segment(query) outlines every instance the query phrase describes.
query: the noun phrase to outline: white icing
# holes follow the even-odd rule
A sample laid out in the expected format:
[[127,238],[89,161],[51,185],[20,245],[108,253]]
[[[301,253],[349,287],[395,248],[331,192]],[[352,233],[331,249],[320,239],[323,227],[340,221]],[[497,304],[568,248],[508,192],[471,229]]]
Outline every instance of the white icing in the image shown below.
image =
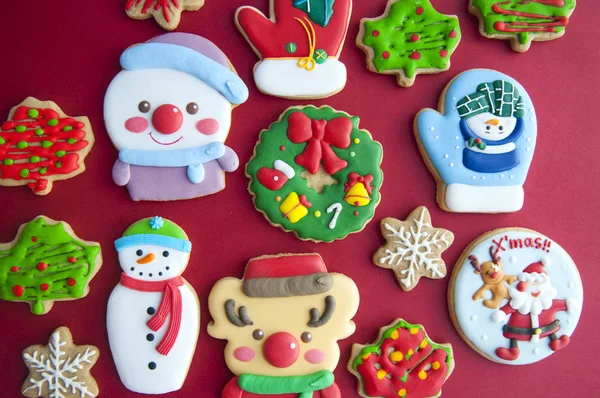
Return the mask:
[[524,201],[524,191],[522,186],[476,186],[456,183],[447,185],[445,203],[450,210],[456,212],[500,212],[515,212],[522,208]]
[[466,122],[471,131],[478,136],[486,140],[493,141],[497,141],[505,139],[513,133],[518,119],[512,116],[503,117],[497,116],[489,112],[483,112],[467,119]]
[[481,337],[481,338],[483,341],[487,341],[488,340],[488,336],[485,334],[484,333]]
[[532,352],[534,355],[539,355],[539,347],[538,349],[537,347],[533,349]]
[[295,172],[293,168],[285,162],[281,160],[275,160],[274,164],[274,168],[277,170],[281,171],[288,179],[292,179],[295,175]]
[[476,146],[469,146],[468,142],[466,142],[465,147],[470,150],[476,152],[488,154],[501,154],[510,152],[516,149],[516,146],[513,142],[501,145],[489,145],[483,150]]
[[[187,266],[189,259],[189,253],[167,247],[155,245],[135,245],[124,248],[118,252],[119,263],[122,269],[128,276],[145,281],[161,281],[173,278],[181,274]],[[145,264],[141,264],[137,262],[139,260],[150,254],[154,255],[154,260]],[[142,252],[141,256],[137,254],[138,250]],[[169,254],[165,257],[165,252]],[[144,275],[139,275],[141,271]]]
[[325,63],[316,65],[315,69],[311,71],[298,67],[298,58],[290,59],[265,59],[256,64],[254,71],[254,77],[256,84],[260,91],[274,96],[290,98],[323,98],[334,94],[342,90],[346,84],[347,74],[345,65],[338,60],[330,57]]
[[[124,70],[117,74],[110,84],[106,92],[104,102],[104,117],[107,130],[114,145],[118,150],[127,149],[158,150],[164,151],[202,146],[214,142],[224,142],[228,134],[231,123],[231,104],[224,96],[194,76],[176,70],[162,69]],[[160,134],[152,125],[153,111],[163,104],[175,105],[183,115],[183,123],[180,129],[172,134]],[[196,128],[196,122],[208,118],[216,120],[219,124],[217,133],[210,135],[201,134]],[[138,133],[129,132],[125,127],[125,121],[134,117],[143,117],[149,122],[145,131]],[[148,101],[152,109],[146,113],[139,112],[138,106],[141,101]],[[187,114],[186,107],[191,102],[198,104],[198,112],[193,115]],[[161,145],[155,141],[166,143],[176,142],[170,145]]]
[[471,317],[471,321],[475,322],[475,320],[476,322],[478,318],[477,315],[472,315]]
[[334,215],[332,219],[329,224],[329,229],[334,229],[336,225],[337,221],[337,220],[342,209],[342,207],[341,203],[335,203],[328,207],[326,211],[328,214],[334,211],[335,211]]

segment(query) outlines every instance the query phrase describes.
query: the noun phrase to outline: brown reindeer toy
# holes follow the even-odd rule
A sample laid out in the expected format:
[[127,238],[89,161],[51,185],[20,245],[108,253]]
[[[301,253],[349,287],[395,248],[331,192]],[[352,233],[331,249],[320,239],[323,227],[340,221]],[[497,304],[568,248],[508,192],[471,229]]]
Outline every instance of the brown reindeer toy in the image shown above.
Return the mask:
[[517,276],[508,275],[504,275],[502,268],[502,264],[501,257],[498,256],[493,247],[490,247],[490,253],[492,260],[481,264],[475,255],[467,256],[475,270],[474,274],[480,274],[484,284],[474,293],[473,298],[474,301],[484,297],[485,292],[489,290],[492,294],[492,299],[483,299],[483,305],[489,308],[494,309],[499,308],[503,299],[509,299],[506,282],[510,285],[517,280]]

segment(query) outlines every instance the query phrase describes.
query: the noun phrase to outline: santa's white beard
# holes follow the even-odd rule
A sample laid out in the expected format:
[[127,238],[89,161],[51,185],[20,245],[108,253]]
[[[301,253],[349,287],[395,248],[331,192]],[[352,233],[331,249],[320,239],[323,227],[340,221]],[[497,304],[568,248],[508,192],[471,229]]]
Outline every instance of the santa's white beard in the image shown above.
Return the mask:
[[[535,279],[543,276],[543,282],[529,287],[525,292],[521,292],[515,287],[518,283],[510,287],[508,291],[511,299],[509,303],[512,308],[516,310],[521,314],[525,315],[530,314],[537,317],[541,312],[550,308],[553,300],[557,295],[557,290],[551,286],[549,278],[544,274],[535,274],[522,274],[519,278],[519,280]],[[530,293],[538,291],[538,288],[540,293],[538,297],[533,297]]]

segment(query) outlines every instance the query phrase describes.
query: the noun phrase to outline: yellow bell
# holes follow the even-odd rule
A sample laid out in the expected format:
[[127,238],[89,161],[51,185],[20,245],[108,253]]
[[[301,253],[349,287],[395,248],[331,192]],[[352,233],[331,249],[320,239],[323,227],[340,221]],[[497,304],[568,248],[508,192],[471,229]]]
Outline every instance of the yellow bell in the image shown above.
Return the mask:
[[365,206],[369,204],[371,200],[363,182],[356,182],[348,191],[345,196],[344,199],[347,203],[351,205],[360,207]]
[[299,221],[303,218],[308,214],[308,207],[311,207],[311,204],[306,199],[305,195],[299,195],[295,192],[291,192],[284,200],[279,207],[280,210],[283,214],[284,218],[287,218],[291,223],[295,223]]

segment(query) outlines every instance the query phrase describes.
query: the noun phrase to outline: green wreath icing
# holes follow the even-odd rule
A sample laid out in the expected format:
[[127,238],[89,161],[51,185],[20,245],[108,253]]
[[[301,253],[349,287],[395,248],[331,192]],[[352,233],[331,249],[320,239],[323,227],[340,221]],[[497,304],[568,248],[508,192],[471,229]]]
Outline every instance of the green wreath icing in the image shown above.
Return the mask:
[[[253,157],[246,166],[246,173],[250,179],[249,189],[256,207],[273,224],[287,231],[293,231],[300,239],[330,242],[361,230],[373,218],[375,209],[380,200],[380,188],[384,177],[380,166],[383,154],[381,145],[373,139],[368,131],[359,129],[359,118],[326,106],[320,108],[306,106],[290,108],[268,129],[261,132]],[[327,176],[325,169],[337,169],[324,159],[318,161],[319,175],[327,178],[332,185],[324,185],[320,194],[314,186],[309,186],[309,180],[316,176],[298,163],[297,155],[303,154],[313,160],[310,167],[314,171],[315,160],[306,154],[312,151],[311,146],[319,146],[321,141],[311,143],[305,136],[318,137],[316,124],[325,124],[331,128],[325,126],[326,136],[323,140],[332,142],[330,147],[336,157],[347,165]],[[290,138],[290,130],[304,136],[305,142],[293,142]],[[305,129],[296,129],[299,124]],[[294,116],[289,120],[294,113],[303,114]],[[330,132],[340,131],[339,135]],[[280,206],[287,206],[283,211]]]

